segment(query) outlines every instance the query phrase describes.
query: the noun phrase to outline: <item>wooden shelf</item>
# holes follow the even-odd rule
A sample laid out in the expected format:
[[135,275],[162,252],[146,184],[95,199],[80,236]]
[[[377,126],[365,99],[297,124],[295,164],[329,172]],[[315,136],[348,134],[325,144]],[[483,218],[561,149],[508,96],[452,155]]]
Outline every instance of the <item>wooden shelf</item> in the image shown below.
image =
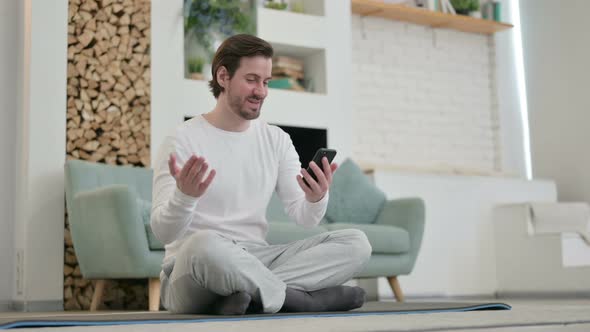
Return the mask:
[[403,5],[386,3],[376,0],[351,0],[351,7],[352,13],[364,16],[372,16],[408,22],[421,25],[429,26],[435,28],[444,28],[453,29],[465,32],[487,34],[493,34],[500,31],[512,28],[514,25],[488,20],[480,19],[462,15],[454,15]]

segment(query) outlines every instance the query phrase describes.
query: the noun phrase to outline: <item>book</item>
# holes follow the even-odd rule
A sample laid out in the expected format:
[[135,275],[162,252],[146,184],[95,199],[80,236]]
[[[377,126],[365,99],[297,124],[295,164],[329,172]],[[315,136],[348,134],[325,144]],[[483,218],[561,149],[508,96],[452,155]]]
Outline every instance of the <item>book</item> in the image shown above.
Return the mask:
[[304,68],[303,61],[301,60],[296,58],[284,56],[277,56],[273,57],[273,67],[282,68],[286,68],[292,70],[299,71],[303,71],[303,66]]
[[278,78],[273,77],[273,79],[269,82],[268,86],[271,88],[282,89],[300,91],[305,91],[305,90],[301,84],[296,80],[292,78],[286,77],[276,77]]
[[272,71],[272,75],[275,76],[283,76],[292,77],[296,79],[303,79],[305,74],[301,71],[293,70],[292,69],[280,68],[273,67]]

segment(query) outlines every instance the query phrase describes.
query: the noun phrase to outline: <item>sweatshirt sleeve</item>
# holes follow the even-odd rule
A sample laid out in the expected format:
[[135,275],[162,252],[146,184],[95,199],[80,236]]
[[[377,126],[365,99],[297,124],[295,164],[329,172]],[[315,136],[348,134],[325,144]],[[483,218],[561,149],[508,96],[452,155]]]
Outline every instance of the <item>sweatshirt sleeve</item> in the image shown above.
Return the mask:
[[181,168],[190,157],[190,153],[179,143],[179,139],[174,136],[169,136],[165,138],[163,143],[159,150],[154,163],[154,169],[152,193],[152,206],[150,224],[153,232],[158,240],[165,244],[168,244],[183,236],[191,222],[193,211],[198,202],[197,198],[185,194],[180,191],[176,185],[176,181],[169,171],[168,160],[171,153],[175,153],[177,160],[177,165]]
[[289,136],[285,133],[281,131],[280,138],[282,142],[279,146],[281,147],[277,185],[276,192],[283,203],[285,207],[285,212],[299,225],[308,228],[318,225],[325,214],[327,207],[329,196],[329,191],[320,201],[313,203],[306,200],[304,191],[300,187],[297,181],[296,176],[300,174],[301,166],[298,155]]

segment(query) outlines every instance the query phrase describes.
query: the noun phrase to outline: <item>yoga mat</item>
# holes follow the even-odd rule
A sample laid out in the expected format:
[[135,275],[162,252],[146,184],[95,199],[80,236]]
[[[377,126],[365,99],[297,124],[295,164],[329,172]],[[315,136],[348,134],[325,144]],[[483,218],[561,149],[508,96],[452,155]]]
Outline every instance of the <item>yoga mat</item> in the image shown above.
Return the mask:
[[316,312],[263,314],[232,316],[174,314],[166,312],[117,312],[101,313],[100,311],[92,313],[76,313],[32,314],[25,316],[21,314],[17,317],[0,317],[0,330],[16,328],[35,327],[91,326],[146,324],[182,323],[218,322],[229,321],[285,319],[319,317],[342,317],[376,315],[417,314],[448,312],[462,312],[482,310],[510,310],[512,306],[502,303],[465,303],[431,302],[400,303],[394,302],[367,302],[363,307],[351,311],[341,312]]

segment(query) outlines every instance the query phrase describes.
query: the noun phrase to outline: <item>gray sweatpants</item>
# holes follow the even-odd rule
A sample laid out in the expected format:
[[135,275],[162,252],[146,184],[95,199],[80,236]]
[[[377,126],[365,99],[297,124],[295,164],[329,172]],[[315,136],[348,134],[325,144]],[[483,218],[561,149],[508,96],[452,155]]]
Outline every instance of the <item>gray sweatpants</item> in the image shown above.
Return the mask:
[[257,302],[261,304],[265,313],[274,313],[280,310],[284,301],[286,287],[308,291],[312,291],[345,283],[361,270],[371,256],[371,247],[364,233],[354,228],[323,233],[306,239],[287,244],[262,246],[258,244],[235,242],[215,232],[209,231],[201,231],[194,234],[184,242],[173,263],[163,267],[161,275],[161,297],[163,306],[168,310],[175,313],[205,313],[220,296],[226,296],[236,292],[246,292]]

